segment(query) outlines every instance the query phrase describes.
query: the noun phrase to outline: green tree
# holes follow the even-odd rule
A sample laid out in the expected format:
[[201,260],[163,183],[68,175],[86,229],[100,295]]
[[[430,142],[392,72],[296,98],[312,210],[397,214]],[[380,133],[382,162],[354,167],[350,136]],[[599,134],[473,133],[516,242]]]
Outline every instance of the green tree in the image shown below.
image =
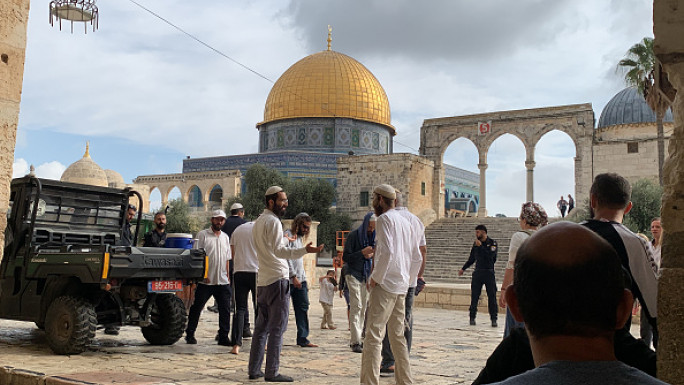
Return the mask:
[[167,233],[187,233],[191,232],[191,224],[190,211],[188,203],[179,198],[169,201],[169,208],[166,214],[167,220],[167,224],[166,229]]
[[658,175],[660,187],[663,185],[664,141],[663,119],[670,105],[669,101],[665,98],[655,89],[654,80],[654,71],[657,64],[653,48],[653,38],[645,37],[642,41],[632,46],[628,51],[623,59],[618,62],[618,68],[623,70],[626,84],[637,88],[644,97],[648,105],[656,114],[657,139],[658,159]]
[[347,214],[334,212],[329,212],[325,217],[320,219],[320,224],[318,227],[318,244],[325,244],[325,251],[335,250],[335,239],[337,231],[347,231],[351,229],[352,219]]
[[[264,193],[270,186],[277,185],[285,188],[288,181],[286,177],[276,170],[257,163],[251,166],[247,171],[244,179],[246,192],[242,198],[241,202],[245,209],[245,217],[249,219],[255,219],[263,212],[264,206]],[[232,206],[233,201],[229,200]]]
[[329,215],[329,209],[332,205],[336,193],[332,184],[326,180],[306,178],[308,179],[300,179],[290,180],[287,184],[286,189],[288,196],[288,208],[286,212],[286,218],[293,218],[299,213],[304,212],[308,213],[314,220],[320,220]]
[[623,222],[631,231],[650,234],[650,224],[652,219],[660,216],[663,188],[658,184],[646,179],[641,179],[632,185],[632,194],[631,199],[633,206],[631,210],[624,218]]

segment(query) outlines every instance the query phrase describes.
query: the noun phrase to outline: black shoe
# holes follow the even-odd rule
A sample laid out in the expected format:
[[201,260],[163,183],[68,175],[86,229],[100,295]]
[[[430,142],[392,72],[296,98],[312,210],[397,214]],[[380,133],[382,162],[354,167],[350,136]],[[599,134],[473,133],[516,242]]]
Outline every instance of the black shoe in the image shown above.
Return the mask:
[[185,340],[187,344],[197,344],[197,341],[194,335],[186,335]]
[[468,323],[472,326],[475,326],[476,324],[475,318],[470,318],[470,323]]
[[258,379],[264,377],[264,373],[262,372],[258,372],[258,373],[249,375],[249,379],[252,380]]
[[352,344],[351,347],[352,351],[356,353],[362,353],[363,350],[361,345],[359,344]]
[[293,382],[293,378],[285,375],[279,374],[277,376],[270,378],[266,377],[265,380],[267,382]]
[[497,320],[492,320],[491,322],[491,326],[494,327],[498,327]]
[[380,373],[394,373],[395,369],[395,367],[393,363],[392,365],[386,366],[381,366],[380,371]]
[[119,328],[116,326],[107,326],[109,327],[105,327],[104,332],[105,334],[110,335],[119,335]]
[[250,338],[252,337],[252,333],[249,329],[245,329],[243,332],[243,333],[242,337],[245,338]]
[[215,341],[218,341],[219,340],[219,336],[218,332],[215,336]]
[[230,340],[227,340],[219,339],[217,343],[218,345],[223,346],[228,346],[232,347],[233,345]]
[[216,305],[212,305],[214,306],[209,306],[208,305],[207,310],[215,313],[218,313],[218,306]]

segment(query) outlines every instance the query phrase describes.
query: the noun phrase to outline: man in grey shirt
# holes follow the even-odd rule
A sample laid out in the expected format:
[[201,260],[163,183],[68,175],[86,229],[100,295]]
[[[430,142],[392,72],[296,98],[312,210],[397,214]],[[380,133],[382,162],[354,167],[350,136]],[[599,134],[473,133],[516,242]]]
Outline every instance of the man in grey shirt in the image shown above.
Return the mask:
[[514,283],[505,290],[506,301],[516,321],[524,321],[534,359],[535,369],[507,379],[499,384],[636,384],[664,384],[658,380],[617,360],[615,355],[614,340],[615,331],[623,327],[631,314],[633,297],[616,251],[609,243],[595,233],[583,226],[569,222],[559,222],[545,227],[534,234],[519,248],[514,269]]

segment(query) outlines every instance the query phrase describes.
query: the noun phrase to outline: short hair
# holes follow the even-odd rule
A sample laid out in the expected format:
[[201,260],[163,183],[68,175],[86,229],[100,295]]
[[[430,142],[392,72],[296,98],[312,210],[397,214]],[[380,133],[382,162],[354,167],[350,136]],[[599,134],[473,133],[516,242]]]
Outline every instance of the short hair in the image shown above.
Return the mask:
[[487,229],[485,225],[480,224],[476,226],[475,230],[480,230],[485,232],[486,233],[487,233]]
[[305,223],[310,222],[313,220],[311,218],[307,213],[303,212],[296,215],[291,225],[291,232],[296,235],[297,230],[301,224]]
[[277,202],[278,195],[280,192],[280,191],[273,194],[267,195],[264,198],[264,202],[266,207],[268,207],[268,202],[271,200],[273,200],[275,205],[276,200]]
[[628,181],[623,177],[616,173],[603,173],[596,176],[590,189],[590,193],[596,200],[596,204],[601,207],[612,209],[624,209],[629,204],[631,195],[631,187]]
[[133,204],[129,204],[127,210],[131,210],[131,209],[135,212],[137,212],[137,207]]
[[161,211],[159,211],[154,214],[154,219],[155,219],[160,216],[162,215],[166,216],[165,212]]
[[626,286],[620,261],[616,251],[608,242],[596,235],[594,241],[595,245],[589,253],[582,251],[584,255],[578,255],[571,264],[563,263],[554,263],[552,259],[534,257],[530,246],[536,235],[544,235],[537,233],[521,246],[517,254],[514,271],[514,288],[519,308],[529,333],[537,339],[555,335],[563,335],[595,337],[614,331],[617,321],[617,310]]

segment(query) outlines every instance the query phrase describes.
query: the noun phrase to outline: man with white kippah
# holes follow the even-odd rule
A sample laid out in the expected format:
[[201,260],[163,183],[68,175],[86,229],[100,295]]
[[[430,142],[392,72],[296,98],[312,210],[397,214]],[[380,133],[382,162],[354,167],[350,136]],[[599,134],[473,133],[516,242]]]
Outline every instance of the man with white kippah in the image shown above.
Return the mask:
[[194,302],[190,309],[185,339],[188,344],[196,344],[197,340],[194,335],[198,324],[201,312],[209,298],[213,296],[218,306],[219,321],[218,344],[224,346],[232,346],[229,340],[230,324],[230,314],[231,290],[228,272],[228,263],[231,258],[231,251],[228,235],[220,229],[225,222],[227,216],[223,210],[213,210],[210,228],[200,231],[197,236],[198,238],[197,247],[205,250],[208,257],[208,275],[204,282],[197,285]]
[[[412,340],[412,327],[413,323],[412,310],[414,298],[417,293],[418,280],[422,278],[426,263],[426,250],[425,227],[421,220],[402,205],[402,193],[396,189],[395,210],[405,218],[410,223],[414,237],[411,244],[411,251],[410,253],[412,262],[411,267],[410,282],[405,299],[405,309],[404,336],[406,340],[408,353],[410,353]],[[395,368],[395,363],[388,337],[386,333],[383,340],[382,351],[381,373],[393,373]]]
[[[279,373],[279,362],[282,346],[283,334],[287,326],[289,311],[290,289],[288,259],[299,259],[307,253],[319,253],[323,248],[323,244],[315,248],[310,241],[304,248],[290,248],[286,239],[283,235],[281,219],[288,205],[287,195],[280,186],[270,186],[265,193],[265,208],[263,212],[255,222],[253,230],[253,239],[259,263],[259,273],[257,277],[257,316],[253,336],[248,367],[249,379],[256,379],[263,377],[270,382],[292,382],[293,378]],[[260,370],[264,359],[264,350],[268,341],[265,373]]]
[[360,384],[375,385],[379,384],[382,339],[386,328],[396,365],[395,378],[397,385],[413,384],[406,341],[404,334],[405,300],[411,278],[412,256],[411,252],[414,247],[414,232],[409,221],[395,209],[396,190],[390,185],[384,184],[374,188],[373,205],[376,216],[376,234],[375,265],[370,277],[370,294],[362,359]]

